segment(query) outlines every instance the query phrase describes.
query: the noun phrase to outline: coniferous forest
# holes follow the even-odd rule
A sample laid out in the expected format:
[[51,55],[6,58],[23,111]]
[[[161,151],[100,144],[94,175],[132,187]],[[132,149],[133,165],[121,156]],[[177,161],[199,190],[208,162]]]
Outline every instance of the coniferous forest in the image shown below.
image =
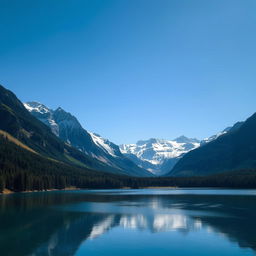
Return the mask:
[[[239,148],[240,156],[246,156],[246,163],[251,163],[247,168],[243,167],[235,169],[228,168],[217,174],[179,177],[178,176],[144,177],[139,177],[124,175],[120,175],[120,171],[115,167],[111,168],[96,158],[91,157],[61,140],[51,132],[49,128],[30,114],[14,94],[0,85],[0,193],[6,189],[17,192],[22,191],[41,191],[51,189],[63,189],[72,187],[77,188],[98,188],[96,189],[117,188],[168,187],[218,187],[241,188],[256,188],[256,174],[254,162],[254,147],[250,147],[250,154],[241,154],[244,147],[248,151],[247,147],[243,145]],[[247,127],[254,131],[255,123],[254,116],[242,126],[241,131],[246,128],[246,132],[247,138],[249,133]],[[233,133],[230,135],[216,140],[215,144],[225,139],[236,135]],[[214,144],[200,148],[203,150]],[[239,137],[239,141],[245,135]]]
[[50,189],[63,189],[68,187],[85,188],[121,188],[128,187],[132,188],[153,187],[211,187],[247,188],[256,188],[256,176],[254,170],[247,170],[233,172],[229,172],[213,176],[201,177],[167,177],[145,178],[140,178],[114,175],[102,172],[98,172],[88,169],[76,167],[50,159],[47,159],[37,154],[30,152],[11,142],[5,136],[1,135],[0,138],[0,188],[1,192],[6,188],[13,191],[30,191],[34,190],[39,191]]
[[0,256],[169,256],[256,256],[256,78],[255,74],[256,60],[256,0],[224,0],[218,1],[192,0],[85,0],[71,1],[0,0],[0,225]]

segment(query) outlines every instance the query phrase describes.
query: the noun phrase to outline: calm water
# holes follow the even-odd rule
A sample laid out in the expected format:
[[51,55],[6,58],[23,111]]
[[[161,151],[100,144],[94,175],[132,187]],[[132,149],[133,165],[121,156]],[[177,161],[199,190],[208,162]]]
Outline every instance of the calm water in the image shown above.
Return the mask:
[[256,255],[256,190],[225,190],[197,189],[178,189],[174,190],[146,190],[62,191],[6,195],[0,196],[0,255],[23,256],[41,255],[58,256],[96,256],[134,255],[161,256],[165,255],[180,256],[193,255],[197,256],[218,255],[238,256]]

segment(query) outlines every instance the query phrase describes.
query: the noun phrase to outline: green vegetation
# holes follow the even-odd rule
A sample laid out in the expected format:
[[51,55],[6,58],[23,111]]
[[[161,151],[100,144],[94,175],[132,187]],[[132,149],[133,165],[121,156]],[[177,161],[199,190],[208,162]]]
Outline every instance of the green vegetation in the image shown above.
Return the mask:
[[78,150],[63,142],[51,132],[50,128],[30,114],[15,95],[15,94],[0,85],[0,130],[8,134],[19,142],[19,144],[25,146],[44,157],[57,160],[58,161],[63,162],[69,165],[76,165],[79,167],[88,166],[90,169],[121,173],[119,169],[110,167],[94,158],[90,157]]
[[200,177],[170,177],[148,178],[139,178],[122,175],[117,175],[106,173],[99,170],[110,171],[118,171],[109,166],[109,170],[99,161],[84,154],[78,150],[66,144],[60,140],[52,133],[48,127],[31,115],[13,93],[0,86],[0,193],[5,189],[18,192],[36,190],[40,191],[50,189],[63,189],[68,187],[87,188],[116,188],[129,187],[133,188],[150,187],[219,187],[242,188],[256,188],[256,162],[255,158],[256,150],[256,138],[255,134],[256,124],[256,114],[246,121],[244,125],[237,131],[228,135],[221,137],[214,142],[202,147],[187,154],[176,166],[177,171],[181,170],[193,175],[195,170],[199,170],[198,175],[211,174],[211,170],[218,171],[232,170],[234,166],[243,171],[228,172],[216,175]]
[[63,163],[45,158],[40,155],[31,152],[23,148],[11,141],[3,135],[0,135],[0,191],[2,192],[4,188],[17,192],[22,191],[38,190],[57,189],[62,189],[73,186],[79,188],[116,188],[129,187],[133,188],[150,187],[165,187],[169,186],[188,187],[219,187],[242,188],[256,188],[256,171],[251,170],[245,171],[226,173],[219,175],[204,177],[195,177],[173,178],[169,177],[151,178],[140,178],[124,176],[120,176],[94,171],[89,169],[76,167]]
[[0,135],[0,188],[1,192],[5,188],[14,191],[21,191],[54,189],[62,189],[70,186],[98,188],[99,187],[120,187],[115,176],[99,172],[84,168],[83,169],[75,166],[68,165],[68,164],[48,159],[40,155],[31,152],[10,141],[7,137]]

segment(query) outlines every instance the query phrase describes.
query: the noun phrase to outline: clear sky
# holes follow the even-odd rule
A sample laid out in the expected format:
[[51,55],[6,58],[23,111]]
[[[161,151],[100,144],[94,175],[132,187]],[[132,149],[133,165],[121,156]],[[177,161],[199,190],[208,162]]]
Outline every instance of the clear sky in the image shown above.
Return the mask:
[[140,139],[145,139],[153,137],[171,139],[183,134],[190,137],[203,138],[212,135],[239,120],[244,120],[256,111],[256,0],[250,0],[31,0],[0,0],[0,83],[16,93],[22,101],[38,101],[52,108],[60,106],[75,115],[86,129],[96,132],[118,144],[135,142]]

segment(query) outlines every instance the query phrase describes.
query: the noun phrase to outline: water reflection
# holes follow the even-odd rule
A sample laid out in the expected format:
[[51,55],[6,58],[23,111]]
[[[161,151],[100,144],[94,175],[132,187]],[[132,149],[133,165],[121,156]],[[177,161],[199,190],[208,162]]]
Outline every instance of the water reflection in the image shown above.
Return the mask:
[[234,196],[228,195],[224,196],[210,195],[188,195],[184,194],[178,195],[140,195],[128,193],[111,193],[67,192],[53,192],[51,193],[40,193],[6,196],[0,198],[0,247],[1,255],[30,256],[46,255],[51,256],[72,256],[76,254],[81,245],[104,236],[114,228],[118,227],[124,230],[138,230],[142,232],[158,233],[165,232],[175,232],[183,234],[199,232],[212,232],[244,248],[256,249],[256,235],[255,226],[256,200],[255,196],[244,196],[243,194]]
[[81,244],[87,239],[92,240],[97,238],[117,226],[127,229],[150,230],[150,232],[160,232],[173,231],[188,232],[194,230],[199,230],[202,226],[200,219],[191,219],[184,215],[170,214],[171,215],[164,214],[160,214],[148,216],[142,215],[96,215],[86,214],[71,222],[66,221],[58,231],[51,234],[49,240],[44,243],[31,254],[29,255],[47,255],[51,256],[58,255],[74,255]]

